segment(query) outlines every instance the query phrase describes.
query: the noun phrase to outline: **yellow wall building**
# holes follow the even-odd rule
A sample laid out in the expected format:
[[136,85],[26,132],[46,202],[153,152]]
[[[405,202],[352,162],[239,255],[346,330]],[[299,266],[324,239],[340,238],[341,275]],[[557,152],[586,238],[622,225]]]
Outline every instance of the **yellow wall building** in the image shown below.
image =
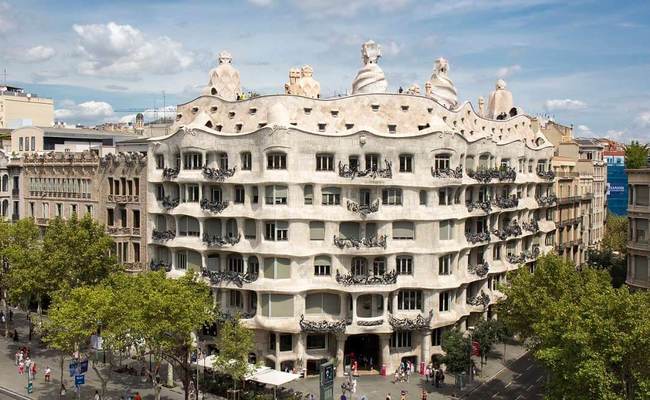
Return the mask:
[[26,92],[21,88],[6,86],[0,86],[0,128],[16,128],[24,126],[34,126],[49,127],[54,125],[54,103],[52,99],[45,98],[41,98]]

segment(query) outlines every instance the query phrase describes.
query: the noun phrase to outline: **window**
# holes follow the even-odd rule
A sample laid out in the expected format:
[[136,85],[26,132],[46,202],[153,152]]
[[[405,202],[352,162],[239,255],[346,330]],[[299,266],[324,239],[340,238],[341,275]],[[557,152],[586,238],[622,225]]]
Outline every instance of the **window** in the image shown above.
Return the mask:
[[338,315],[340,312],[340,297],[338,294],[330,293],[324,293],[313,293],[307,294],[305,301],[305,313],[311,315],[320,315],[324,314],[331,315]]
[[238,235],[238,229],[237,222],[235,219],[231,218],[226,221],[226,233],[227,237],[232,238],[237,237]]
[[446,291],[447,292],[441,292],[439,295],[439,310],[440,312],[449,311],[450,309],[450,300],[451,296],[450,292]]
[[202,154],[194,152],[184,153],[184,169],[194,170],[201,169],[203,165],[202,162]]
[[258,188],[257,186],[253,186],[252,189],[252,204],[258,204],[259,200],[259,193]]
[[648,277],[648,259],[646,256],[634,255],[634,280],[641,281],[647,281]]
[[283,352],[292,351],[292,335],[290,334],[281,334],[280,337],[280,351]]
[[505,158],[503,159],[502,159],[500,164],[501,168],[505,168],[510,167],[510,159]]
[[360,189],[359,192],[359,201],[360,205],[370,206],[371,202],[371,193],[369,189]]
[[[132,227],[135,228],[140,228],[140,210],[132,210]],[[90,213],[93,211],[89,210],[88,212]]]
[[326,335],[307,335],[306,344],[307,349],[309,350],[313,350],[326,349],[327,337]]
[[31,138],[31,151],[35,151],[35,138],[33,135]]
[[450,205],[454,202],[452,201],[453,197],[454,189],[452,188],[441,188],[443,189],[439,189],[438,195],[439,205]]
[[248,273],[252,275],[258,276],[259,274],[259,263],[257,257],[253,256],[249,256],[248,261]]
[[140,262],[140,243],[133,243],[133,261],[136,262]]
[[449,328],[445,327],[441,327],[432,330],[431,339],[431,345],[434,346],[441,346],[442,344],[442,339],[444,332]]
[[452,220],[444,220],[439,222],[439,236],[440,240],[452,240],[453,238],[453,225],[454,225]]
[[197,185],[187,185],[187,201],[190,202],[199,202],[199,186]]
[[164,186],[163,185],[157,184],[156,187],[156,199],[159,201],[163,200],[163,199],[165,196]]
[[354,257],[352,261],[352,274],[355,276],[367,276],[368,274],[367,265],[367,261],[365,258],[359,257]]
[[19,140],[19,151],[23,151],[23,137],[20,137]]
[[451,253],[446,255],[443,255],[438,258],[438,262],[439,266],[438,273],[440,275],[450,275],[451,273],[452,257]]
[[[276,343],[276,336],[274,333],[270,333],[269,336],[269,351],[274,352],[275,352],[276,348],[275,349]],[[267,316],[268,316],[268,302],[267,305],[267,310],[266,308],[267,314],[264,315]]]
[[313,186],[311,185],[305,185],[303,189],[304,204],[307,205],[312,205],[313,203]]
[[331,260],[329,256],[321,255],[315,257],[314,262],[314,276],[329,276],[331,273]]
[[322,205],[340,205],[340,199],[341,195],[340,194],[341,190],[337,187],[326,187],[322,189]]
[[164,155],[162,154],[156,154],[155,158],[156,160],[156,168],[159,169],[164,169],[164,164],[165,166],[164,159]]
[[243,186],[237,185],[239,186],[235,186],[235,203],[244,203],[245,199],[245,189]]
[[351,170],[358,170],[360,166],[359,160],[359,156],[355,155],[352,155],[348,157],[349,162],[349,166]]
[[376,276],[385,274],[386,272],[386,261],[384,257],[378,257],[373,260],[372,269],[372,274]]
[[322,221],[310,221],[309,223],[310,235],[310,240],[324,240],[325,236],[325,229],[324,222]]
[[379,155],[377,154],[366,154],[365,157],[365,163],[366,169],[373,170],[377,170],[379,166]]
[[219,168],[222,170],[227,170],[228,168],[228,154],[224,152],[222,152],[218,154],[218,160]]
[[[114,226],[115,222],[115,220],[114,209],[108,207],[107,212],[107,226]],[[61,212],[61,205],[59,202],[57,205],[57,216],[58,216],[62,217]]]
[[286,154],[277,152],[267,154],[267,169],[272,170],[277,170],[281,169],[283,170],[287,168]]
[[409,154],[401,154],[399,157],[399,171],[402,172],[408,173],[413,172],[413,155]]
[[240,273],[244,273],[244,267],[243,258],[239,255],[229,255],[227,259],[227,264],[228,272]]
[[317,154],[316,157],[316,170],[319,171],[334,171],[334,155],[332,154]]
[[277,185],[270,186],[265,186],[265,204],[272,205],[287,205],[288,190],[287,186]]
[[291,274],[290,264],[290,260],[286,258],[264,258],[264,277],[268,279],[289,279]]
[[256,239],[256,221],[253,219],[245,219],[245,223],[244,236],[247,239]]
[[649,203],[649,190],[648,186],[646,186],[636,185],[635,189],[636,193],[636,205],[647,206]]
[[422,310],[422,292],[415,290],[400,290],[398,293],[398,310]]
[[355,222],[341,222],[339,226],[339,233],[342,238],[349,239],[353,239],[360,240],[360,224]]
[[434,167],[437,171],[449,169],[450,167],[450,160],[451,156],[448,154],[440,154],[435,156],[434,161]]
[[420,192],[419,190],[419,201],[420,205],[422,205],[426,206],[427,204],[427,193],[425,190],[421,190]]
[[77,215],[77,206],[76,204],[72,204],[70,207],[70,213],[71,217],[73,215]]
[[197,219],[192,217],[185,216],[181,216],[179,220],[178,227],[180,236],[191,236],[198,237],[200,232],[199,223]]
[[267,221],[265,224],[265,240],[272,241],[284,241],[288,240],[288,221]]
[[177,254],[175,268],[178,269],[186,269],[187,267],[187,254],[183,251],[177,252]]
[[[56,206],[56,216],[59,217],[63,217],[63,211],[62,207],[63,207],[62,203],[57,203]],[[112,219],[114,222],[114,217]],[[112,212],[112,209],[108,209],[111,210]]]
[[496,260],[501,260],[501,247],[503,247],[499,244],[495,244],[493,248],[493,259]]
[[396,270],[398,275],[413,275],[413,256],[396,256]]
[[415,235],[414,233],[415,229],[414,227],[414,223],[410,221],[394,221],[393,224],[393,240],[413,240]]
[[241,169],[244,170],[251,170],[252,168],[252,156],[250,152],[242,152],[240,156],[241,160]]
[[386,188],[382,190],[382,203],[385,205],[402,205],[402,189],[398,188]]
[[391,134],[395,134],[397,130],[396,124],[388,124],[388,132]]
[[489,154],[484,154],[479,157],[479,164],[478,169],[480,170],[484,170],[488,168],[489,168],[490,157]]
[[392,333],[389,342],[389,346],[392,348],[411,348],[412,342],[411,331],[396,331]]

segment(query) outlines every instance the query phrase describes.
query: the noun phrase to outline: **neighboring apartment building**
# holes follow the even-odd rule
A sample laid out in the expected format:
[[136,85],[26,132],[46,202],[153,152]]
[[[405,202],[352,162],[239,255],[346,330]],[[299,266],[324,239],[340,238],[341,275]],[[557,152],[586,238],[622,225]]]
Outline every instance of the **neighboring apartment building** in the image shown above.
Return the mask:
[[629,184],[628,191],[628,208],[629,230],[627,249],[627,260],[628,264],[626,284],[634,288],[645,289],[650,289],[650,275],[648,269],[648,260],[650,256],[650,233],[649,229],[650,211],[650,168],[645,168],[637,169],[630,169],[626,170]]
[[[376,370],[384,364],[390,373],[403,359],[426,362],[440,353],[442,332],[453,327],[464,329],[493,314],[491,306],[501,295],[497,288],[509,271],[524,265],[532,269],[538,255],[553,250],[555,225],[548,210],[553,203],[553,175],[549,170],[554,148],[541,133],[536,120],[523,115],[506,118],[493,103],[489,105],[502,120],[484,119],[467,104],[444,107],[430,92],[433,83],[427,81],[427,96],[365,92],[357,88],[372,81],[378,67],[366,60],[364,81],[355,80],[353,96],[322,100],[301,81],[292,82],[300,95],[262,96],[243,101],[230,101],[208,94],[178,107],[177,122],[169,136],[150,139],[148,174],[149,254],[152,269],[166,268],[173,277],[190,270],[199,271],[210,281],[223,318],[239,312],[244,323],[255,331],[256,348],[250,357],[276,368],[304,368],[314,373],[322,362],[336,356],[339,375],[352,357],[372,359]],[[223,93],[229,87],[218,82],[208,92],[234,98],[233,93]],[[229,61],[225,54],[221,62],[236,79]],[[497,86],[496,99],[506,83]],[[303,68],[309,80],[312,70]],[[210,75],[218,77],[220,67]]]
[[24,126],[39,126],[50,127],[54,125],[54,105],[52,99],[42,98],[25,92],[22,88],[0,85],[0,129],[5,128],[9,128],[13,129]]
[[597,139],[583,139],[579,138],[575,140],[579,145],[579,161],[582,189],[581,194],[582,198],[588,197],[592,198],[589,205],[589,217],[588,221],[584,221],[584,226],[586,233],[584,237],[584,241],[589,248],[598,249],[603,238],[604,234],[607,211],[606,195],[607,191],[606,183],[607,179],[607,164],[604,158],[603,147]]

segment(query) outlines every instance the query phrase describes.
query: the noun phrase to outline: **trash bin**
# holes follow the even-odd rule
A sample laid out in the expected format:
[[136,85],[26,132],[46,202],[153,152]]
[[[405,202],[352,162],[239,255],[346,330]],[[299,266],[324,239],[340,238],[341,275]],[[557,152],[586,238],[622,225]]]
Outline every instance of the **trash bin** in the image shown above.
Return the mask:
[[380,373],[381,376],[385,376],[387,375],[387,371],[386,364],[382,364],[381,368]]

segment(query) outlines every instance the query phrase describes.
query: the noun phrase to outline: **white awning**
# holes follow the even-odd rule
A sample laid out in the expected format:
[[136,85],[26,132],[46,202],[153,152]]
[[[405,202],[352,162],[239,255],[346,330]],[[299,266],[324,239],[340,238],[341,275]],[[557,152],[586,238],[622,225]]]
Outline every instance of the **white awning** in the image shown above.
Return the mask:
[[256,371],[254,374],[247,376],[246,380],[249,380],[265,384],[271,385],[276,387],[281,386],[295,380],[299,379],[302,375],[279,371],[265,367],[264,369]]

